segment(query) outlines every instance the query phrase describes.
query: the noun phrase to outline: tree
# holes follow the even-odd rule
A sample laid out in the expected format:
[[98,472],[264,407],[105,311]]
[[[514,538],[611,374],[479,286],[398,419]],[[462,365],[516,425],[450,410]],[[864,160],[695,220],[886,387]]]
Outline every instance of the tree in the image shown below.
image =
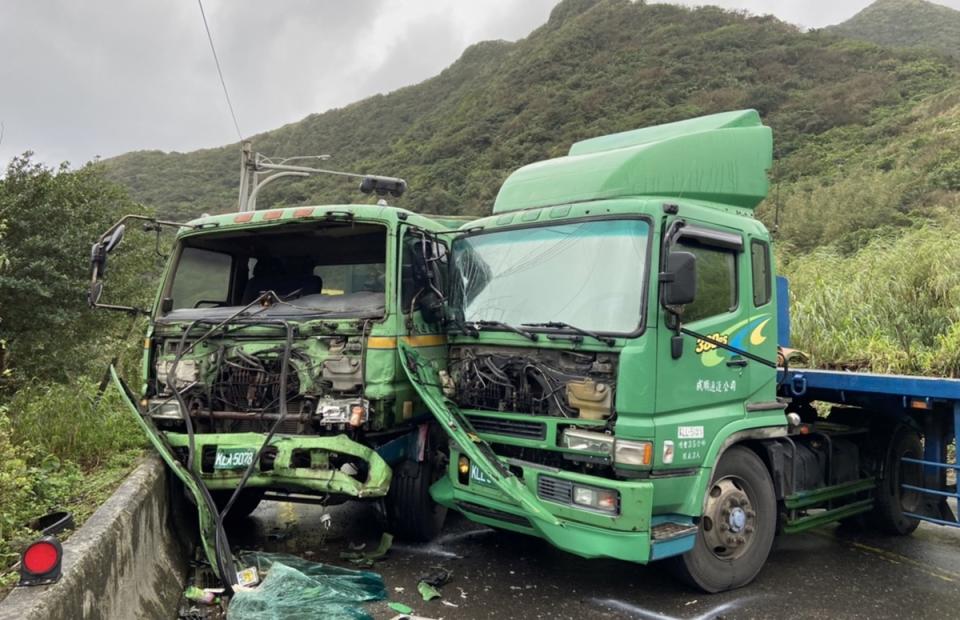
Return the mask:
[[[30,152],[11,161],[0,184],[0,338],[4,342],[3,374],[15,383],[30,377],[65,381],[81,372],[93,370],[91,365],[112,355],[110,344],[114,344],[126,321],[121,315],[88,310],[85,299],[89,276],[90,246],[107,227],[127,212],[146,213],[145,208],[132,202],[124,189],[105,180],[99,165],[93,164],[69,172],[65,164],[56,170],[32,161]],[[111,258],[109,289],[113,297],[142,305],[151,297],[156,269],[152,241],[135,232]]]

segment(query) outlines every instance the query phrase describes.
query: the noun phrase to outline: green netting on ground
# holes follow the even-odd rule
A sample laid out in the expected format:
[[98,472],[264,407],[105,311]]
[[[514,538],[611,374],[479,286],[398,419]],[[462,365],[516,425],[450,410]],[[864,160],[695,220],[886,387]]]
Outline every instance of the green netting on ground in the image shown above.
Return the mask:
[[292,555],[269,553],[245,553],[240,556],[246,566],[256,566],[262,575],[267,574],[258,587],[236,592],[230,603],[227,615],[229,620],[285,620],[289,618],[328,620],[358,620],[372,617],[359,606],[364,602],[386,599],[385,585],[380,575],[367,571],[357,571],[308,561]]

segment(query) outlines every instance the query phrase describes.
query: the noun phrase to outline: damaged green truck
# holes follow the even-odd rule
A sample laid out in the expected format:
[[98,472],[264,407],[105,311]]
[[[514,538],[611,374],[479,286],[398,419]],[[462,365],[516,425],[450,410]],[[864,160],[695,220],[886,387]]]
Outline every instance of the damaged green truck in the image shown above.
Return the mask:
[[412,382],[452,440],[448,475],[432,487],[433,499],[479,523],[537,536],[570,553],[644,563],[663,559],[680,578],[708,593],[749,584],[764,565],[776,534],[798,532],[836,521],[855,521],[893,535],[911,534],[921,520],[960,526],[945,499],[958,493],[947,481],[947,449],[960,418],[960,380],[790,368],[787,280],[775,277],[770,234],[753,212],[767,194],[773,136],[754,110],[718,114],[574,143],[567,156],[522,167],[503,183],[490,216],[465,224],[450,246],[446,296],[449,355],[431,360],[413,347],[398,345]]
[[[201,506],[205,547],[222,576],[233,579],[222,520],[231,510],[247,514],[261,498],[384,498],[396,532],[426,540],[438,530],[444,506],[483,524],[537,536],[570,553],[642,563],[665,559],[682,579],[710,593],[740,587],[754,579],[767,559],[775,535],[858,518],[890,534],[910,534],[921,520],[957,523],[945,498],[957,494],[947,483],[946,448],[960,419],[960,381],[788,368],[789,321],[785,282],[775,277],[770,234],[753,212],[767,194],[773,136],[754,110],[725,113],[577,142],[567,156],[522,167],[505,180],[490,215],[461,225],[385,206],[296,207],[201,218],[182,227],[154,307],[145,344],[143,384],[137,394],[121,383],[136,417]],[[94,245],[92,302],[99,300],[98,272],[120,237],[115,226]]]
[[263,498],[329,504],[349,499],[377,502],[394,533],[413,540],[429,540],[441,529],[446,510],[429,499],[429,486],[446,471],[445,441],[399,365],[397,347],[400,342],[429,358],[445,355],[446,338],[440,329],[439,298],[429,284],[440,263],[438,235],[463,222],[452,218],[431,218],[379,204],[284,208],[204,217],[182,224],[145,220],[150,231],[169,223],[179,230],[153,307],[149,311],[101,303],[105,265],[131,220],[146,219],[129,216],[109,229],[93,246],[90,305],[148,315],[150,327],[143,344],[142,383],[135,392],[113,372],[114,379],[150,439],[200,508],[201,536],[210,562],[225,582],[237,583],[223,521],[250,514]]

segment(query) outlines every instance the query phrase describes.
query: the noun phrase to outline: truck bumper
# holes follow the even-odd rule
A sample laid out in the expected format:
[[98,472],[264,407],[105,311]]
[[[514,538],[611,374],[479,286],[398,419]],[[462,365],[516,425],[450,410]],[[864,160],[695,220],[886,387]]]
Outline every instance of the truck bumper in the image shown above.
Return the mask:
[[[556,518],[554,523],[538,518],[511,501],[494,488],[468,478],[466,485],[461,483],[455,469],[458,455],[453,453],[450,474],[431,486],[431,495],[437,503],[459,511],[472,521],[486,525],[539,537],[568,552],[587,558],[612,558],[642,563],[688,552],[694,545],[697,528],[690,517],[675,514],[653,515],[654,483],[646,480],[625,482],[561,471],[524,467],[522,477],[524,483],[550,514]],[[540,477],[544,477],[618,491],[620,499],[620,514],[612,516],[546,498],[540,490],[549,485],[541,485]]]
[[[344,495],[359,498],[382,497],[388,493],[391,477],[391,468],[377,452],[352,440],[344,435],[322,437],[275,435],[245,486],[296,493]],[[218,449],[236,449],[259,450],[266,438],[266,434],[258,433],[195,434],[194,465],[207,487],[212,490],[229,490],[235,488],[246,469],[215,470],[213,463]],[[185,464],[189,436],[181,433],[162,432],[177,459]],[[361,475],[351,475],[344,462],[361,460]]]

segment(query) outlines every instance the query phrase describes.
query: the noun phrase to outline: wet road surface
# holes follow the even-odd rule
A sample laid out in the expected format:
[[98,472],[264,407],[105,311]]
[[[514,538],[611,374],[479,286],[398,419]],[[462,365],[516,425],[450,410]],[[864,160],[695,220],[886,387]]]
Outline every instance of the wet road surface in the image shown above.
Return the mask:
[[[451,619],[496,618],[639,618],[643,619],[782,618],[960,618],[960,530],[924,525],[910,538],[887,538],[830,526],[809,533],[778,537],[767,564],[754,583],[740,590],[708,596],[677,583],[656,563],[646,566],[611,560],[586,560],[557,550],[539,539],[485,528],[451,512],[441,537],[426,546],[395,542],[387,557],[371,569],[383,575],[390,599],[411,606],[417,616]],[[350,567],[338,555],[353,543],[366,543],[366,551],[376,548],[382,528],[372,505],[351,503],[329,508],[265,501],[251,517],[230,528],[232,547],[289,553],[316,561]],[[438,566],[453,571],[452,581],[441,588],[443,599],[424,603],[417,591],[418,578]],[[391,618],[397,615],[383,601],[365,607],[375,618]]]

